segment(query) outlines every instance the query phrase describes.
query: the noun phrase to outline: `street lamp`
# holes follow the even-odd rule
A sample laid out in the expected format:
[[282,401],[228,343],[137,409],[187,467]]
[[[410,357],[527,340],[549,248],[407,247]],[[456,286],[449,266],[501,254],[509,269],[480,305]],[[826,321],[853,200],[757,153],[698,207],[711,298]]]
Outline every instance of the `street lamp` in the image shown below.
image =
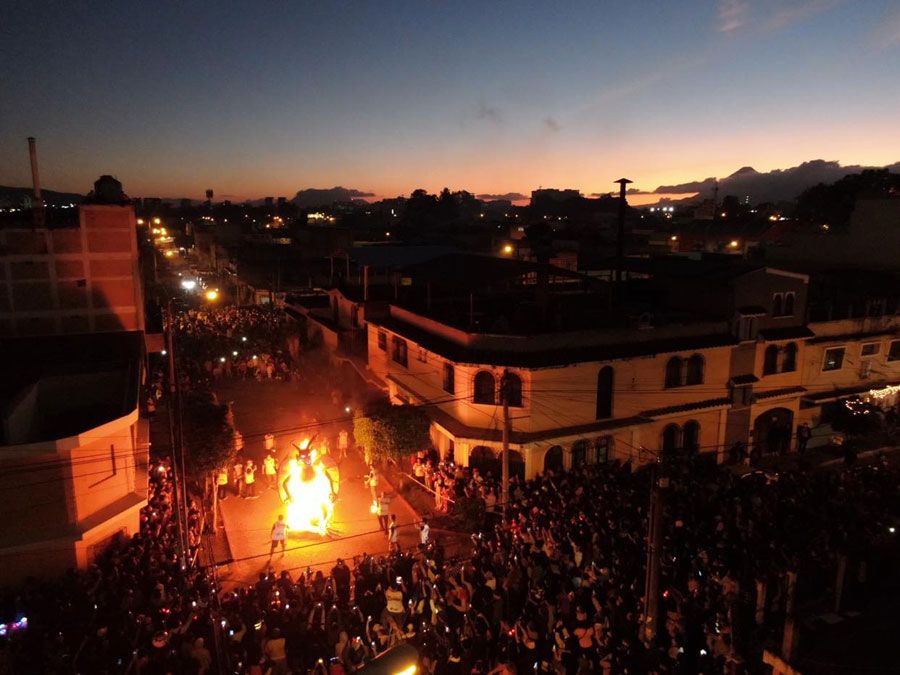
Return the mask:
[[215,301],[218,297],[219,294],[217,290],[213,289],[209,289],[205,294],[205,298],[209,301]]
[[153,224],[158,225],[162,224],[161,223],[161,219],[158,217],[154,217],[153,220]]
[[181,286],[186,290],[194,290],[197,284],[195,280],[191,279],[185,279],[181,281]]
[[507,255],[509,255],[513,253],[513,247],[511,244],[507,244],[502,247],[502,252]]

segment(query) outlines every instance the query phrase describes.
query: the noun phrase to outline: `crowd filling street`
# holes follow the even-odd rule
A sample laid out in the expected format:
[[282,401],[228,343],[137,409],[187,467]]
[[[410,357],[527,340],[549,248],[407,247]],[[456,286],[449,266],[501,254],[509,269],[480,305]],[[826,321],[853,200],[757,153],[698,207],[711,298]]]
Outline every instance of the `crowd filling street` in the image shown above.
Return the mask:
[[[193,502],[189,510],[189,552],[179,550],[171,468],[165,459],[154,458],[150,466],[148,506],[142,510],[140,532],[117,540],[87,569],[51,583],[33,582],[2,595],[2,617],[27,617],[29,627],[0,637],[11,672],[172,674],[249,673],[342,675],[362,669],[376,657],[402,642],[416,646],[425,675],[477,675],[520,673],[722,673],[728,660],[759,663],[761,648],[779,642],[791,599],[798,605],[829,600],[836,568],[847,565],[846,603],[860,602],[882,579],[881,553],[896,546],[892,513],[897,513],[900,472],[883,460],[836,469],[741,475],[688,460],[659,464],[669,480],[662,497],[658,621],[652,639],[643,630],[651,472],[616,463],[585,466],[528,480],[511,479],[509,504],[500,503],[499,477],[439,460],[424,451],[409,464],[411,472],[435,495],[434,513],[448,512],[462,499],[483,503],[485,517],[473,525],[468,551],[450,556],[426,518],[414,525],[399,525],[375,472],[366,477],[385,542],[384,554],[334,560],[330,570],[261,572],[256,583],[225,590],[211,566],[186,564],[203,542],[201,506]],[[283,346],[284,319],[274,311],[227,309],[187,313],[178,319],[187,384],[212,383],[218,378],[288,379],[299,376]],[[254,498],[258,480],[273,488],[273,468],[266,458],[260,468],[242,459],[239,476],[232,465],[219,473],[220,498],[234,492]],[[291,546],[281,517],[271,524],[269,556]],[[418,545],[400,549],[397,528],[416,527]]]

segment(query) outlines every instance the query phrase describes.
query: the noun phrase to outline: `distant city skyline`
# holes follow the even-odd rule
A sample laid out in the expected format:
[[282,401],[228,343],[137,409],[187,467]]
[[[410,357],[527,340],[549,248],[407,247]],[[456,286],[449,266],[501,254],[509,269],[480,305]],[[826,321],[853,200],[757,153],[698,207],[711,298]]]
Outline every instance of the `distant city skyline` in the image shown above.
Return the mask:
[[724,0],[713,2],[548,5],[452,4],[254,4],[243,7],[119,4],[102,9],[37,2],[10,7],[4,15],[4,95],[0,100],[0,185],[22,186],[31,183],[25,137],[37,136],[43,185],[50,189],[85,193],[100,173],[116,174],[131,195],[202,199],[206,188],[231,201],[293,195],[301,188],[342,186],[389,198],[416,190],[465,189],[477,194],[528,193],[539,186],[578,189],[587,195],[614,191],[613,180],[625,174],[642,190],[730,174],[747,164],[759,171],[788,168],[816,158],[863,165],[886,165],[900,160],[900,131],[894,116],[900,105],[900,83],[895,72],[900,52],[900,6],[887,0],[859,3],[837,0]]

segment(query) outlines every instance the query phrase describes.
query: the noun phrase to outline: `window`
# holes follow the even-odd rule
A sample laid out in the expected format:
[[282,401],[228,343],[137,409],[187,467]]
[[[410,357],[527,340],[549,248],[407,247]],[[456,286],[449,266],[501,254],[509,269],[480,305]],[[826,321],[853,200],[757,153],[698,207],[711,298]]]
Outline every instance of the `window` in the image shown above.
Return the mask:
[[826,349],[824,359],[822,370],[825,371],[841,370],[843,364],[845,349],[844,347]]
[[474,403],[490,404],[492,405],[496,403],[495,385],[495,380],[492,374],[486,371],[482,371],[477,373],[474,379],[474,392],[473,399]]
[[604,463],[608,462],[611,451],[613,438],[610,436],[605,436],[597,439],[595,443],[596,461],[598,463]]
[[385,332],[379,329],[377,336],[377,340],[378,348],[383,351],[387,351],[387,337]]
[[392,360],[397,363],[405,367],[408,365],[407,352],[407,342],[395,335],[392,339]]
[[864,357],[870,356],[874,356],[878,354],[880,350],[880,343],[874,342],[872,343],[866,343],[862,344],[861,349],[861,356]]
[[698,354],[694,354],[687,360],[687,368],[685,384],[689,385],[702,384],[704,380],[704,359],[702,355]]
[[520,377],[512,373],[508,373],[504,374],[507,404],[511,407],[522,407],[523,403],[522,390],[522,382]]
[[443,390],[448,393],[455,394],[455,372],[453,364],[449,363],[444,363],[443,368]]
[[690,452],[695,452],[699,451],[700,445],[700,426],[698,422],[692,420],[686,423],[683,428],[682,439],[682,448]]
[[785,294],[784,301],[783,316],[793,316],[794,314],[795,294],[792,292]]
[[597,380],[596,419],[607,419],[613,417],[613,395],[614,373],[613,368],[609,366],[605,366],[599,371]]
[[589,443],[585,440],[580,440],[573,443],[571,450],[572,456],[572,468],[577,468],[590,463],[588,457]]
[[777,372],[778,348],[776,345],[769,345],[766,349],[764,354],[763,373],[765,375],[773,374]]
[[665,387],[669,388],[681,386],[682,359],[676,356],[671,358],[666,365],[665,378]]
[[783,315],[783,307],[784,297],[782,293],[777,293],[773,295],[772,314],[773,317],[779,317]]
[[896,361],[900,360],[900,340],[895,340],[890,343],[888,352],[887,357],[887,361]]
[[794,343],[788,343],[783,349],[782,372],[793,372],[796,370],[797,358],[797,345]]
[[680,430],[678,426],[674,424],[670,424],[664,429],[662,437],[662,451],[670,453],[675,451],[679,448]]

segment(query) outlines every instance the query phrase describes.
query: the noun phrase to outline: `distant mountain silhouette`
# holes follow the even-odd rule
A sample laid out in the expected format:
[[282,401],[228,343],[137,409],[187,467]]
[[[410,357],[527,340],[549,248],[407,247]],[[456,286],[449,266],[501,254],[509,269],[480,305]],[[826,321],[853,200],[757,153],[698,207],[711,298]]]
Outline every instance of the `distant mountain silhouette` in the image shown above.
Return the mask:
[[[32,198],[33,190],[31,187],[14,187],[0,186],[0,205],[4,204],[10,207],[17,207],[23,204]],[[73,203],[77,204],[84,200],[84,195],[72,193],[59,192],[51,190],[42,190],[42,198],[46,204],[57,205]]]
[[330,189],[318,189],[314,188],[302,189],[298,191],[292,200],[299,208],[312,208],[324,206],[329,206],[335,202],[349,202],[358,198],[371,197],[375,196],[374,193],[351,189],[338,186]]
[[[886,168],[893,172],[900,172],[900,162],[883,167],[873,167],[857,165],[840,166],[839,162],[818,159],[805,162],[798,166],[782,170],[778,169],[763,173],[758,172],[751,167],[746,166],[718,181],[720,199],[726,195],[734,195],[740,198],[748,195],[753,203],[787,201],[796,199],[798,195],[806,189],[820,183],[832,184],[847,175],[859,173],[865,169],[878,168]],[[713,196],[716,182],[715,177],[702,180],[673,185],[660,186],[653,192],[660,194],[672,194],[699,193],[695,199],[699,200]]]

